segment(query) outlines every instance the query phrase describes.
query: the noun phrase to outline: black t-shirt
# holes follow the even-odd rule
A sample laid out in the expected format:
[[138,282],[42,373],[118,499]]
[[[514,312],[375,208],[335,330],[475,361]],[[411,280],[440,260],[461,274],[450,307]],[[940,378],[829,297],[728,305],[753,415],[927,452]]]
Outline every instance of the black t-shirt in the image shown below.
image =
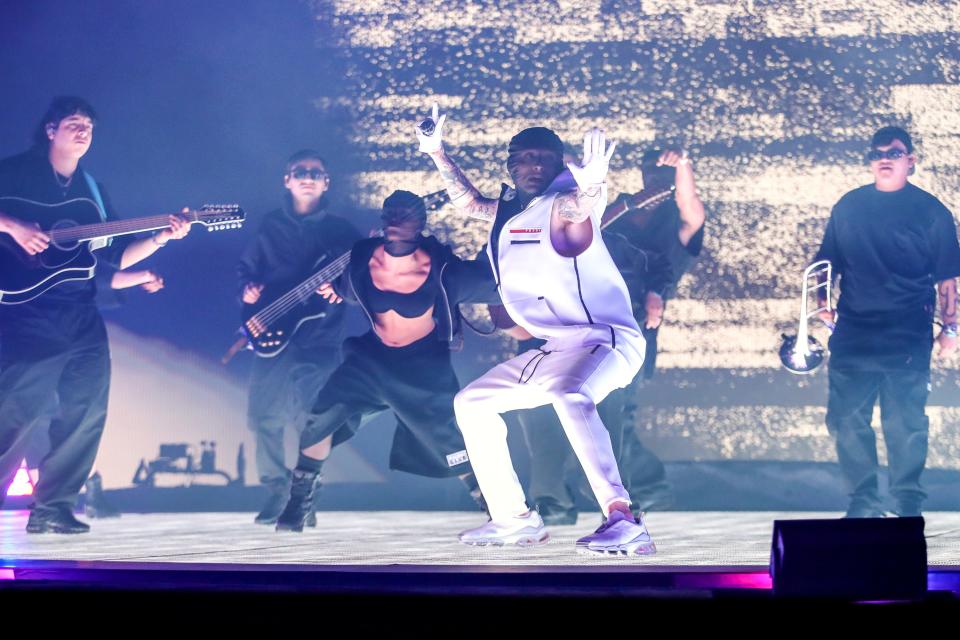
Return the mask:
[[875,369],[902,368],[928,369],[932,338],[932,323],[936,299],[935,284],[960,274],[960,252],[953,215],[936,197],[909,183],[897,192],[881,192],[872,184],[847,192],[834,207],[816,260],[831,260],[835,276],[841,276],[838,324],[830,341],[831,359],[834,366]]
[[[86,198],[97,202],[89,187],[82,167],[78,169],[67,187],[63,187],[56,179],[53,168],[44,154],[31,151],[0,161],[0,197],[14,196],[48,204],[54,204],[77,198]],[[84,304],[94,304],[97,289],[95,279],[64,282],[55,286],[32,301],[18,305],[0,305],[5,315],[18,307],[30,306],[48,310],[53,314],[58,313],[63,305]],[[130,241],[130,236],[114,237],[111,244],[94,252],[98,262],[105,262],[117,268],[123,253]],[[117,219],[103,184],[97,183],[108,221]]]
[[621,235],[633,245],[643,250],[666,257],[672,272],[672,278],[662,293],[665,299],[673,296],[680,278],[685,274],[702,250],[705,225],[698,230],[685,246],[680,240],[679,234],[682,223],[679,209],[675,201],[671,199],[661,205],[647,218],[642,226],[638,226],[629,212],[609,227],[609,233]]
[[[348,252],[361,235],[351,224],[341,217],[320,211],[305,215],[297,215],[287,208],[273,210],[264,217],[253,242],[245,249],[237,266],[240,288],[250,282],[263,283],[273,293],[282,294],[299,284],[325,264]],[[344,305],[329,305],[325,317],[312,320],[301,325],[293,339],[299,346],[340,345]]]

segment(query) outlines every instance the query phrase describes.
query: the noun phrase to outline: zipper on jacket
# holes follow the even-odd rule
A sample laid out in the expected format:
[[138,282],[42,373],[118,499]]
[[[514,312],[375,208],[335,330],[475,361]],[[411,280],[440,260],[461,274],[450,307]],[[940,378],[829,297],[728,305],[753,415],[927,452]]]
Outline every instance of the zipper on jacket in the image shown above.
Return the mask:
[[443,294],[448,317],[449,338],[448,342],[453,343],[452,312],[448,295],[443,283],[443,273],[449,263],[445,262],[441,267],[439,277],[439,285]]

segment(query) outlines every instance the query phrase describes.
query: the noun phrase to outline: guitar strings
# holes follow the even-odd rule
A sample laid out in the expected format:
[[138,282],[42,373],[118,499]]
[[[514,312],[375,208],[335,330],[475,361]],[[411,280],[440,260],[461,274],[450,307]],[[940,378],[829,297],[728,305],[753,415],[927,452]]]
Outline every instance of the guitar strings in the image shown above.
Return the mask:
[[[54,239],[74,241],[102,237],[98,234],[90,235],[95,230],[103,232],[103,235],[114,235],[169,227],[169,216],[178,214],[162,214],[158,215],[140,218],[110,221],[51,230],[50,234]],[[214,217],[225,215],[236,214],[237,210],[231,209],[220,211],[213,209],[208,209],[193,213],[191,222],[202,222],[203,217]],[[223,220],[223,223],[238,222],[241,220]]]
[[[342,273],[349,260],[351,252],[348,251],[319,271],[260,311],[249,318],[245,324],[255,321],[265,328],[299,304],[314,294],[317,287]],[[424,199],[428,210],[438,209],[449,201],[445,189],[426,195]],[[428,202],[434,198],[437,202]]]
[[319,272],[276,300],[267,307],[250,318],[256,320],[265,326],[267,326],[309,297],[313,294],[317,286],[340,274],[349,260],[349,252],[339,258]]
[[285,294],[253,316],[248,321],[255,320],[263,325],[267,326],[296,306],[311,296],[319,285],[342,273],[350,258],[350,252],[347,252]]

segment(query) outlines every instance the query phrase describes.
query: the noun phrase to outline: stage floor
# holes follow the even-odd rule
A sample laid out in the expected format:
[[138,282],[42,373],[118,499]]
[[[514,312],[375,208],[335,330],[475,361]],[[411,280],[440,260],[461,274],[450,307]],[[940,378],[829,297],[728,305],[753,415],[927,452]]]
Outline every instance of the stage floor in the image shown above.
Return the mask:
[[[781,519],[836,518],[838,513],[712,512],[664,512],[648,514],[647,524],[659,552],[649,557],[613,558],[580,555],[574,551],[574,541],[599,525],[599,515],[581,514],[577,525],[550,527],[550,543],[531,549],[463,546],[456,539],[458,531],[483,523],[481,514],[465,512],[318,512],[318,526],[301,534],[275,532],[271,527],[254,525],[252,513],[127,514],[115,519],[91,520],[92,532],[81,535],[27,535],[24,530],[27,518],[26,511],[0,511],[0,567],[18,566],[18,561],[92,561],[118,563],[176,563],[242,565],[312,565],[316,566],[377,565],[413,568],[417,565],[479,567],[584,567],[615,566],[655,570],[758,570],[768,568],[773,520]],[[960,568],[960,512],[925,513],[929,568]]]

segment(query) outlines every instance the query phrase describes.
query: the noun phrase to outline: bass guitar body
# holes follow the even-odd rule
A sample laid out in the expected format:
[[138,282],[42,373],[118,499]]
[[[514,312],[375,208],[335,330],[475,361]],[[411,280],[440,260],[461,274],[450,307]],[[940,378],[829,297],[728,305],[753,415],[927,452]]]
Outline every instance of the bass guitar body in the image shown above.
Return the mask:
[[258,301],[253,304],[243,304],[241,314],[243,329],[253,350],[261,357],[275,357],[286,348],[294,334],[302,324],[311,320],[326,317],[331,304],[319,295],[305,295],[296,297],[282,304],[282,308],[286,309],[283,314],[279,315],[267,311],[267,318],[276,317],[268,322],[263,321],[261,312],[284,296],[288,296],[296,283],[290,283],[286,285],[277,284],[265,287]]
[[[53,242],[41,254],[29,255],[7,234],[0,234],[0,304],[20,304],[34,299],[53,287],[63,282],[93,278],[97,261],[87,241],[59,246]],[[12,197],[2,197],[0,201],[0,211],[12,217],[25,221],[38,223],[41,229],[48,231],[101,222],[99,207],[90,199],[76,199],[53,205]]]

